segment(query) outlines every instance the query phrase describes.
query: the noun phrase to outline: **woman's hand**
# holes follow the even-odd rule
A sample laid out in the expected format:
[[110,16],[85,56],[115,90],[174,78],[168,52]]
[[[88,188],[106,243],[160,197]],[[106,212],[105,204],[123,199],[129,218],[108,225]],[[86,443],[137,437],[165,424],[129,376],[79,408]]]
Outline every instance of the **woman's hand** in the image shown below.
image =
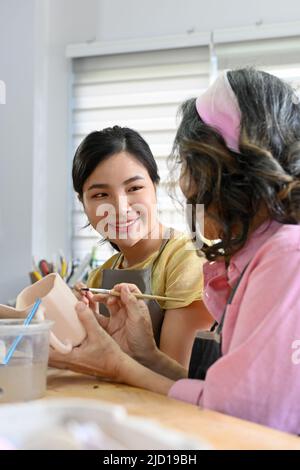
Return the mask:
[[83,343],[79,346],[74,348],[69,354],[62,354],[50,348],[49,365],[60,369],[68,369],[77,372],[95,376],[108,378],[116,382],[123,383],[134,386],[143,388],[158,393],[167,394],[173,384],[173,381],[154,372],[146,368],[124,353],[115,341],[101,327],[98,323],[93,313],[86,304],[81,302],[76,305],[76,310],[79,318],[86,330],[87,336]]
[[[175,379],[185,377],[185,371],[178,370],[178,365],[158,351],[158,356],[154,362],[158,373],[147,368],[140,364],[123,352],[118,344],[114,340],[98,323],[93,312],[89,308],[86,304],[79,302],[76,306],[77,314],[87,333],[87,337],[81,345],[75,348],[68,354],[62,354],[50,348],[49,359],[49,366],[61,369],[68,369],[77,372],[95,376],[108,378],[114,381],[131,385],[147,389],[158,393],[167,394]],[[124,292],[124,287],[120,286],[122,298],[121,302],[125,304],[127,309],[133,298],[136,302],[136,298],[128,293],[126,299],[126,287]],[[137,342],[137,351],[140,351],[143,342]],[[131,285],[131,289],[136,289],[136,287]]]
[[133,284],[118,284],[112,289],[120,293],[121,297],[110,296],[108,297],[101,294],[92,296],[94,301],[100,301],[105,303],[110,312],[110,317],[106,317],[100,314],[96,315],[98,322],[126,353],[141,363],[150,367],[154,357],[158,350],[154,339],[151,319],[147,306],[145,302],[136,298],[132,293],[140,293],[139,289]]
[[76,297],[79,301],[84,303],[91,308],[91,309],[96,315],[99,311],[99,306],[98,302],[94,301],[94,295],[89,291],[84,291],[80,289],[88,287],[83,283],[81,282],[77,282],[73,288],[73,292]]
[[85,303],[79,302],[76,306],[77,313],[80,320],[87,332],[87,336],[83,343],[79,346],[74,348],[69,354],[62,354],[50,348],[49,361],[49,365],[53,367],[72,370],[78,372],[109,378],[118,381],[123,381],[123,375],[121,372],[122,366],[126,360],[126,356],[122,351],[119,346],[101,327],[98,323],[93,313]]

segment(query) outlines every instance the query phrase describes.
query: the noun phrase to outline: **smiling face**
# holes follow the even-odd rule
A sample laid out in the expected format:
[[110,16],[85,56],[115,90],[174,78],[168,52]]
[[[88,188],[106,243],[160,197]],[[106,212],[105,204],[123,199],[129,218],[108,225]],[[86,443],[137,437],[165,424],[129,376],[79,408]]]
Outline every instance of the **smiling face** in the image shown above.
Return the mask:
[[132,155],[126,152],[120,152],[108,158],[99,164],[86,180],[83,186],[83,195],[82,200],[86,214],[92,226],[103,236],[119,246],[119,248],[133,246],[140,240],[147,237],[154,229],[158,225],[155,186],[150,177],[146,168]]

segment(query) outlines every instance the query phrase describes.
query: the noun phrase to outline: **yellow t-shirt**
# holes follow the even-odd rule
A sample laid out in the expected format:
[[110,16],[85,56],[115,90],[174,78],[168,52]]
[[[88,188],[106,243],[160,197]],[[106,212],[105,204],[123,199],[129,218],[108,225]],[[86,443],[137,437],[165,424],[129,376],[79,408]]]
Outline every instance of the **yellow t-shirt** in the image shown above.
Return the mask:
[[[156,262],[152,271],[152,293],[155,295],[182,298],[186,300],[183,302],[169,301],[159,301],[161,307],[165,310],[185,307],[189,305],[193,302],[202,298],[203,288],[203,264],[205,261],[205,257],[199,257],[195,248],[192,243],[186,235],[177,232],[174,238],[171,238],[167,243]],[[101,266],[92,271],[89,276],[87,283],[88,287],[101,288],[102,280],[102,270],[107,269],[111,269],[119,255],[119,252],[110,258]],[[127,269],[144,269],[148,266],[153,263],[158,254],[159,250],[152,254],[145,260]],[[119,262],[115,269],[118,269]]]

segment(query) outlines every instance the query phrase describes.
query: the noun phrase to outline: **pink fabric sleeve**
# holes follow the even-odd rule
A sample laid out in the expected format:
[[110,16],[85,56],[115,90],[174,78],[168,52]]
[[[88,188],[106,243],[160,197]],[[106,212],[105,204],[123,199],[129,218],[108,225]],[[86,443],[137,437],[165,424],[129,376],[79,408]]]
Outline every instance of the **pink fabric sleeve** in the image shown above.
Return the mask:
[[200,405],[200,402],[204,385],[204,381],[200,380],[190,379],[181,379],[174,384],[169,391],[169,397],[188,402],[196,405]]

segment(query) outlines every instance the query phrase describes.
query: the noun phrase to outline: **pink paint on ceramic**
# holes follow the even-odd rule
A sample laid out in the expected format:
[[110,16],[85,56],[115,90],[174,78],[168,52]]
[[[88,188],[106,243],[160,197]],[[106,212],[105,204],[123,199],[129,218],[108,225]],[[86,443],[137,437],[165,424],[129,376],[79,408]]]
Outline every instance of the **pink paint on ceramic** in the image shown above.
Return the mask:
[[86,333],[76,313],[75,306],[78,301],[70,289],[58,274],[53,273],[48,275],[39,281],[26,288],[17,296],[16,309],[0,305],[0,317],[13,318],[22,318],[27,316],[37,298],[41,298],[41,304],[36,315],[39,320],[43,318],[54,321],[54,325],[51,329],[50,338],[50,343],[53,348],[62,353],[68,354],[74,346],[80,345],[86,336]]

